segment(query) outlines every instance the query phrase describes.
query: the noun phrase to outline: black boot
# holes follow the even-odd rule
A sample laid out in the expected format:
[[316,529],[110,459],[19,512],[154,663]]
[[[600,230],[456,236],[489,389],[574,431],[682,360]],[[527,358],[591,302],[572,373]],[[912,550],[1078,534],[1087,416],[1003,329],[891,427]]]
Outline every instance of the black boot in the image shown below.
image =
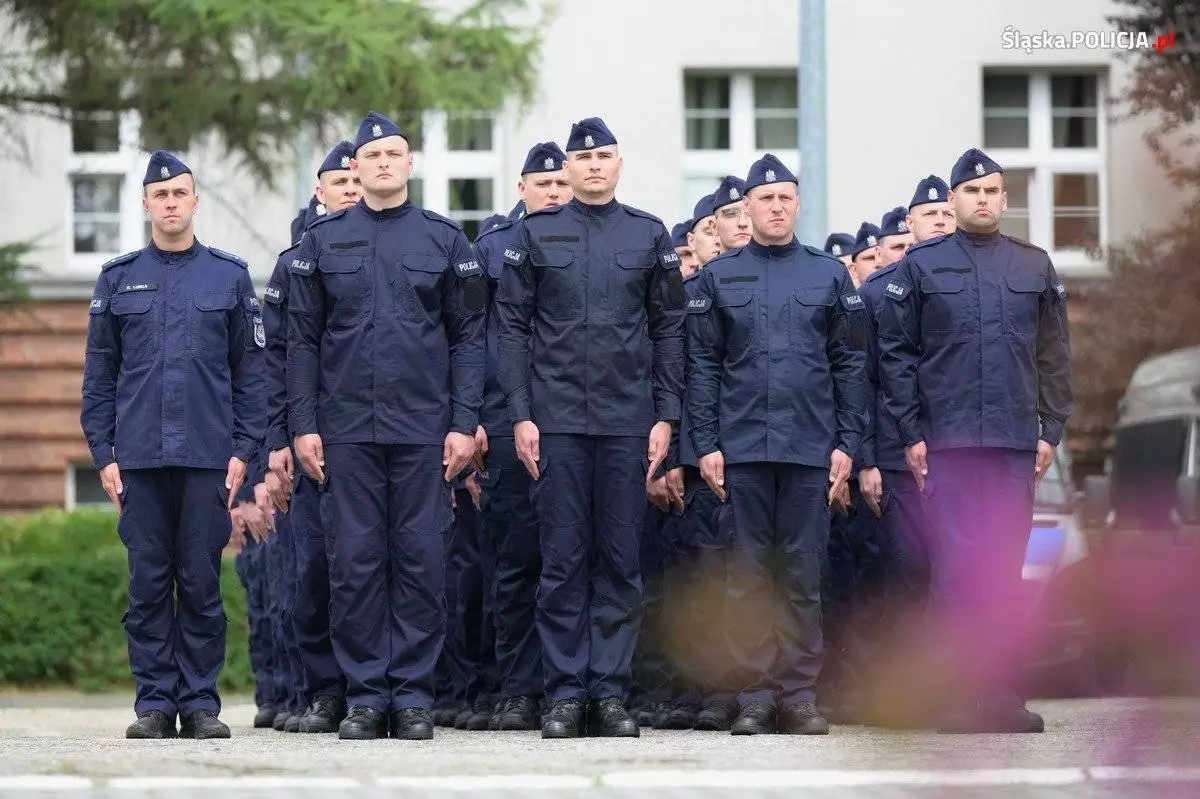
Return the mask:
[[489,726],[490,729],[509,731],[525,731],[538,729],[540,725],[540,703],[538,697],[521,696],[510,698],[504,702],[492,719],[494,726]]
[[799,735],[826,735],[829,731],[829,722],[820,715],[813,702],[800,702],[783,709],[779,716],[779,728],[781,733]]
[[287,719],[291,716],[290,711],[284,710],[278,710],[273,720],[272,727],[277,731],[284,731]]
[[371,740],[388,737],[388,718],[385,714],[371,708],[363,706],[350,707],[347,717],[340,723],[338,731],[339,739],[350,740]]
[[580,700],[561,700],[553,703],[542,719],[542,737],[549,739],[576,738],[582,736],[585,707],[584,702]]
[[775,732],[775,724],[776,712],[774,707],[761,702],[752,702],[742,709],[731,725],[731,735],[746,735],[769,734]]
[[431,713],[423,709],[415,708],[408,708],[391,714],[390,718],[392,738],[407,740],[429,740],[433,738],[434,727]]
[[275,717],[278,711],[274,706],[266,705],[258,708],[253,724],[254,728],[272,728]]
[[437,708],[433,712],[432,717],[436,726],[443,727],[453,727],[455,718],[462,708],[459,703],[451,703]]
[[693,709],[685,705],[669,704],[660,715],[657,722],[653,725],[655,729],[672,730],[692,730],[697,715]]
[[627,711],[620,699],[614,698],[609,698],[590,703],[588,717],[588,734],[598,737],[639,737],[640,733],[638,723]]
[[342,699],[332,696],[316,696],[308,710],[300,720],[299,732],[316,734],[333,733],[338,732],[338,726],[346,716],[346,706]]
[[142,714],[126,730],[126,739],[156,739],[177,738],[175,716],[157,710],[153,710]]
[[465,729],[471,731],[483,731],[487,729],[495,708],[492,702],[482,697],[475,701],[472,707],[472,711],[466,722]]
[[734,717],[734,708],[726,702],[714,701],[705,704],[696,717],[693,729],[700,731],[729,731]]
[[179,737],[184,738],[193,738],[198,740],[213,739],[226,739],[231,737],[230,728],[218,719],[217,714],[206,710],[198,710],[184,717],[180,726]]

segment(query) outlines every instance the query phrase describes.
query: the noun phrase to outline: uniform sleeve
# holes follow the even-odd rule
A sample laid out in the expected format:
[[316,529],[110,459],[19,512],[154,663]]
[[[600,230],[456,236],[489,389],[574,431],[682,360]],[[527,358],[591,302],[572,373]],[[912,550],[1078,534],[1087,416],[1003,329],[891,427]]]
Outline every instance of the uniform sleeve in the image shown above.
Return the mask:
[[102,469],[115,461],[116,385],[121,363],[121,345],[118,326],[110,308],[110,292],[106,276],[102,273],[97,281],[90,304],[82,392],[81,425],[96,468]]
[[864,301],[867,325],[867,342],[865,376],[867,387],[867,393],[864,410],[865,426],[856,459],[858,469],[874,468],[877,464],[876,446],[877,396],[879,389],[878,364],[878,350],[876,328],[874,317],[874,306],[876,301],[864,291],[860,289],[860,295]]
[[719,410],[721,371],[725,353],[726,332],[723,321],[715,305],[715,293],[711,272],[701,271],[695,295],[687,303],[686,390],[688,429],[697,457],[702,457],[720,450],[719,433]]
[[478,425],[478,415],[482,400],[485,371],[486,342],[485,338],[488,289],[485,273],[464,233],[458,231],[451,245],[450,255],[451,273],[443,288],[443,323],[448,338],[450,357],[450,373],[451,431],[473,436]]
[[1073,410],[1073,398],[1070,375],[1070,346],[1066,291],[1053,266],[1047,263],[1049,289],[1041,296],[1036,355],[1038,372],[1038,411],[1041,430],[1040,438],[1055,446],[1060,443],[1066,422]]
[[249,273],[244,271],[239,279],[239,305],[230,316],[229,347],[233,427],[233,456],[249,463],[261,446],[266,428],[266,402],[264,378],[265,366],[264,358],[265,334],[260,308]]
[[499,382],[506,398],[512,423],[533,420],[529,386],[531,370],[530,340],[537,287],[535,271],[529,261],[529,238],[527,228],[521,223],[515,244],[504,251],[504,269],[501,275],[493,311],[497,316],[499,364]]
[[879,348],[879,377],[885,410],[896,420],[900,436],[905,447],[911,446],[923,440],[919,417],[918,368],[921,359],[919,294],[916,290],[910,265],[903,261],[889,278],[876,309],[877,337]]
[[647,300],[648,331],[652,346],[652,375],[653,395],[657,420],[676,423],[680,420],[685,370],[684,342],[686,326],[685,321],[685,295],[678,256],[671,245],[669,233],[660,226],[655,245],[657,263],[653,269]]
[[831,369],[836,423],[836,448],[853,458],[857,452],[867,423],[866,410],[868,393],[866,371],[868,324],[863,300],[855,290],[848,273],[842,270],[837,279],[836,290],[839,298],[834,307],[827,339],[826,350]]
[[292,437],[320,432],[318,428],[317,399],[320,386],[320,341],[326,325],[326,306],[325,295],[318,268],[318,249],[311,230],[304,234],[295,257],[289,268],[287,344],[287,361],[285,373],[289,432]]
[[291,257],[281,257],[277,263],[268,284],[263,310],[263,321],[266,335],[265,364],[266,408],[266,432],[264,442],[267,451],[278,450],[288,446],[286,403],[287,322],[286,296],[287,266]]

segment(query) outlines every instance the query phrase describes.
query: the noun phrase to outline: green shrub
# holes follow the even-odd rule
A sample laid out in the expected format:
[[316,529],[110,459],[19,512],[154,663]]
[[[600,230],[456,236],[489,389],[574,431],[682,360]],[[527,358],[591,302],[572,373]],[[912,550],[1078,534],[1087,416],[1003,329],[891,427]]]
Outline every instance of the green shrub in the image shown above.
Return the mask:
[[[132,689],[122,617],[127,606],[128,570],[126,554],[115,532],[115,514],[103,510],[70,512],[46,511],[0,521],[0,685],[19,687],[69,687],[92,692]],[[234,570],[234,559],[227,557],[222,562],[222,590],[228,624],[226,664],[220,686],[225,692],[247,692],[254,689],[247,648],[248,629],[246,596]]]

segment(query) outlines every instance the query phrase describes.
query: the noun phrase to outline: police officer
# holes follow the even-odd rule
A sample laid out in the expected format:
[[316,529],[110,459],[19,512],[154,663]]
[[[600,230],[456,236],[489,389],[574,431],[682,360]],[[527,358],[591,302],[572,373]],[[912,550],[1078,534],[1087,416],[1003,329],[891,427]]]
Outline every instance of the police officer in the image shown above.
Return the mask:
[[83,385],[82,426],[106,493],[120,511],[118,529],[130,559],[129,607],[124,619],[135,686],[137,720],[125,731],[128,738],[176,737],[176,714],[181,717],[180,737],[229,738],[230,729],[217,718],[221,707],[216,683],[224,662],[226,624],[220,592],[220,556],[231,535],[230,508],[263,435],[265,419],[261,379],[264,336],[258,301],[244,260],[197,242],[191,220],[199,202],[191,170],[169,152],[155,151],[144,178],[143,205],[151,220],[152,242],[146,247],[104,264],[91,301]]
[[877,267],[879,256],[878,245],[879,227],[868,221],[861,224],[855,236],[854,245],[851,253],[852,257],[848,268],[856,288],[860,285],[865,276],[869,276]]
[[746,245],[751,237],[749,217],[745,214],[742,200],[745,188],[743,179],[727,174],[713,194],[714,215],[717,233],[720,240],[722,251],[739,248]]
[[[540,704],[544,690],[541,646],[536,627],[536,597],[542,562],[537,519],[530,496],[532,480],[518,457],[504,393],[500,383],[499,318],[495,312],[489,315],[487,367],[483,407],[480,414],[481,430],[487,455],[486,470],[478,476],[483,488],[483,515],[485,535],[495,548],[494,604],[495,608],[495,658],[499,672],[498,699],[488,726],[494,730],[532,730],[540,727]],[[527,153],[518,187],[526,213],[532,214],[570,202],[572,191],[564,170],[566,156],[555,142],[536,143]],[[505,252],[516,244],[518,229],[514,221],[507,221],[483,234],[475,244],[479,262],[486,268],[493,297],[505,270]]]
[[910,471],[928,498],[935,545],[931,593],[945,673],[936,676],[949,704],[941,711],[940,729],[949,732],[1041,732],[1043,719],[1028,710],[1012,686],[1019,668],[1018,639],[1021,575],[1036,483],[1046,473],[1072,408],[1066,293],[1045,251],[998,231],[1006,203],[1003,169],[984,153],[971,148],[955,164],[949,181],[958,230],[915,247],[886,279],[878,320],[885,407],[896,420]]
[[671,230],[671,243],[677,255],[680,259],[680,268],[693,272],[698,268],[695,254],[689,243],[689,236],[693,222],[689,219],[674,225]]
[[849,269],[851,265],[855,240],[855,236],[847,233],[834,232],[828,235],[823,249],[827,253],[837,258]]
[[953,233],[956,228],[954,211],[948,200],[949,188],[945,181],[936,175],[929,175],[918,183],[909,206],[909,212],[906,220],[908,228],[912,231],[916,244],[936,237]]
[[876,271],[899,261],[915,242],[914,237],[907,224],[908,210],[903,206],[897,206],[884,214],[880,222],[878,244],[879,256],[871,273],[860,273],[860,279],[863,283]]
[[575,194],[571,202],[524,218],[515,244],[504,252],[506,264],[494,309],[499,316],[501,385],[507,396],[517,453],[535,480],[533,495],[541,529],[542,573],[539,587],[537,624],[542,643],[546,698],[553,704],[543,720],[543,737],[576,737],[582,733],[586,707],[590,729],[602,736],[638,736],[638,726],[625,709],[643,592],[637,552],[645,504],[645,475],[655,473],[667,455],[673,425],[678,423],[683,380],[683,287],[669,235],[659,219],[620,203],[613,198],[622,167],[616,139],[602,119],[592,117],[574,124],[567,145],[567,174]]
[[746,203],[754,232],[751,244],[711,263],[700,275],[695,297],[688,304],[688,424],[703,478],[726,506],[722,521],[732,525],[736,562],[730,567],[727,600],[729,644],[737,664],[740,712],[731,729],[734,734],[772,733],[825,734],[829,724],[816,712],[814,690],[821,663],[820,571],[829,533],[827,504],[847,480],[863,427],[865,343],[861,303],[843,266],[817,248],[800,245],[793,232],[797,205],[797,179],[778,159],[768,153],[751,167],[746,183]]
[[329,555],[331,639],[338,664],[346,678],[348,714],[339,727],[339,738],[369,739],[388,735],[405,739],[431,739],[434,672],[445,633],[444,578],[446,540],[452,523],[450,480],[463,475],[475,452],[475,433],[483,383],[486,284],[463,231],[451,221],[408,202],[412,155],[402,130],[389,118],[371,111],[360,124],[351,165],[362,181],[363,198],[348,210],[321,218],[306,231],[290,270],[287,381],[289,428],[301,466],[322,488],[321,510]]
[[688,234],[688,242],[698,262],[698,268],[703,266],[722,252],[722,246],[720,237],[716,228],[715,205],[715,194],[709,194],[699,199],[693,209],[692,227]]
[[[329,628],[329,578],[324,529],[320,517],[318,485],[297,470],[287,427],[286,380],[289,268],[298,251],[298,241],[279,255],[265,292],[264,315],[267,337],[268,428],[263,447],[269,452],[266,481],[292,498],[289,514],[278,525],[276,540],[290,538],[294,565],[291,578],[291,601],[285,612],[289,615],[296,656],[298,708],[284,723],[284,730],[308,733],[335,733],[346,712],[344,679],[333,654]],[[360,199],[360,179],[349,169],[354,150],[352,142],[342,140],[329,151],[318,168],[315,194],[321,206],[332,214],[353,206]],[[311,223],[321,216],[312,211],[307,222]]]

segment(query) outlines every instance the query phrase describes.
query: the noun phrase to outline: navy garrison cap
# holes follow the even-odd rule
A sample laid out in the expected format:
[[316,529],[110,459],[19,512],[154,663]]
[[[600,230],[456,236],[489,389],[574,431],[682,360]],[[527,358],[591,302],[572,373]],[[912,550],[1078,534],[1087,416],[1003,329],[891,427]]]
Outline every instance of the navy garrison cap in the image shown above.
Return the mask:
[[601,118],[597,117],[589,117],[573,124],[567,141],[566,152],[592,149],[617,144],[617,139]]
[[527,174],[557,171],[561,169],[565,160],[565,155],[555,142],[545,142],[536,144],[529,150],[520,174]]
[[824,251],[836,257],[852,254],[855,242],[855,238],[851,234],[835,232],[830,234],[825,243],[824,247]]
[[1003,168],[980,150],[976,148],[970,148],[960,157],[951,170],[950,187],[952,189],[967,181],[976,179],[997,172],[1003,172]]
[[909,204],[910,209],[922,204],[937,202],[947,202],[949,189],[947,183],[936,175],[931,174],[919,182],[916,188],[912,199]]
[[344,170],[350,169],[350,160],[354,157],[355,147],[350,141],[343,140],[333,147],[326,156],[317,172],[318,179],[325,171]]
[[171,153],[164,150],[157,150],[151,156],[143,182],[144,186],[150,184],[165,181],[183,174],[192,174],[190,168]]
[[869,222],[863,222],[856,234],[853,247],[852,256],[856,257],[865,250],[877,245],[880,235],[880,229],[875,225]]
[[694,226],[692,220],[688,219],[673,226],[671,232],[671,243],[672,247],[687,247],[688,243],[687,236]]
[[909,232],[906,220],[909,211],[904,206],[897,206],[884,214],[881,221],[879,234],[879,238],[895,235],[901,235]]
[[744,189],[746,193],[759,186],[779,182],[786,182],[799,183],[793,173],[773,154],[767,153],[752,165],[747,176]]
[[692,224],[692,228],[706,217],[714,215],[717,207],[714,195],[710,194],[702,197],[698,200],[693,209]]
[[732,175],[726,175],[714,195],[714,210],[742,200],[746,190],[746,184],[744,180]]
[[375,111],[370,111],[360,125],[354,144],[355,153],[366,144],[381,138],[396,136],[407,138],[399,126],[389,118]]

